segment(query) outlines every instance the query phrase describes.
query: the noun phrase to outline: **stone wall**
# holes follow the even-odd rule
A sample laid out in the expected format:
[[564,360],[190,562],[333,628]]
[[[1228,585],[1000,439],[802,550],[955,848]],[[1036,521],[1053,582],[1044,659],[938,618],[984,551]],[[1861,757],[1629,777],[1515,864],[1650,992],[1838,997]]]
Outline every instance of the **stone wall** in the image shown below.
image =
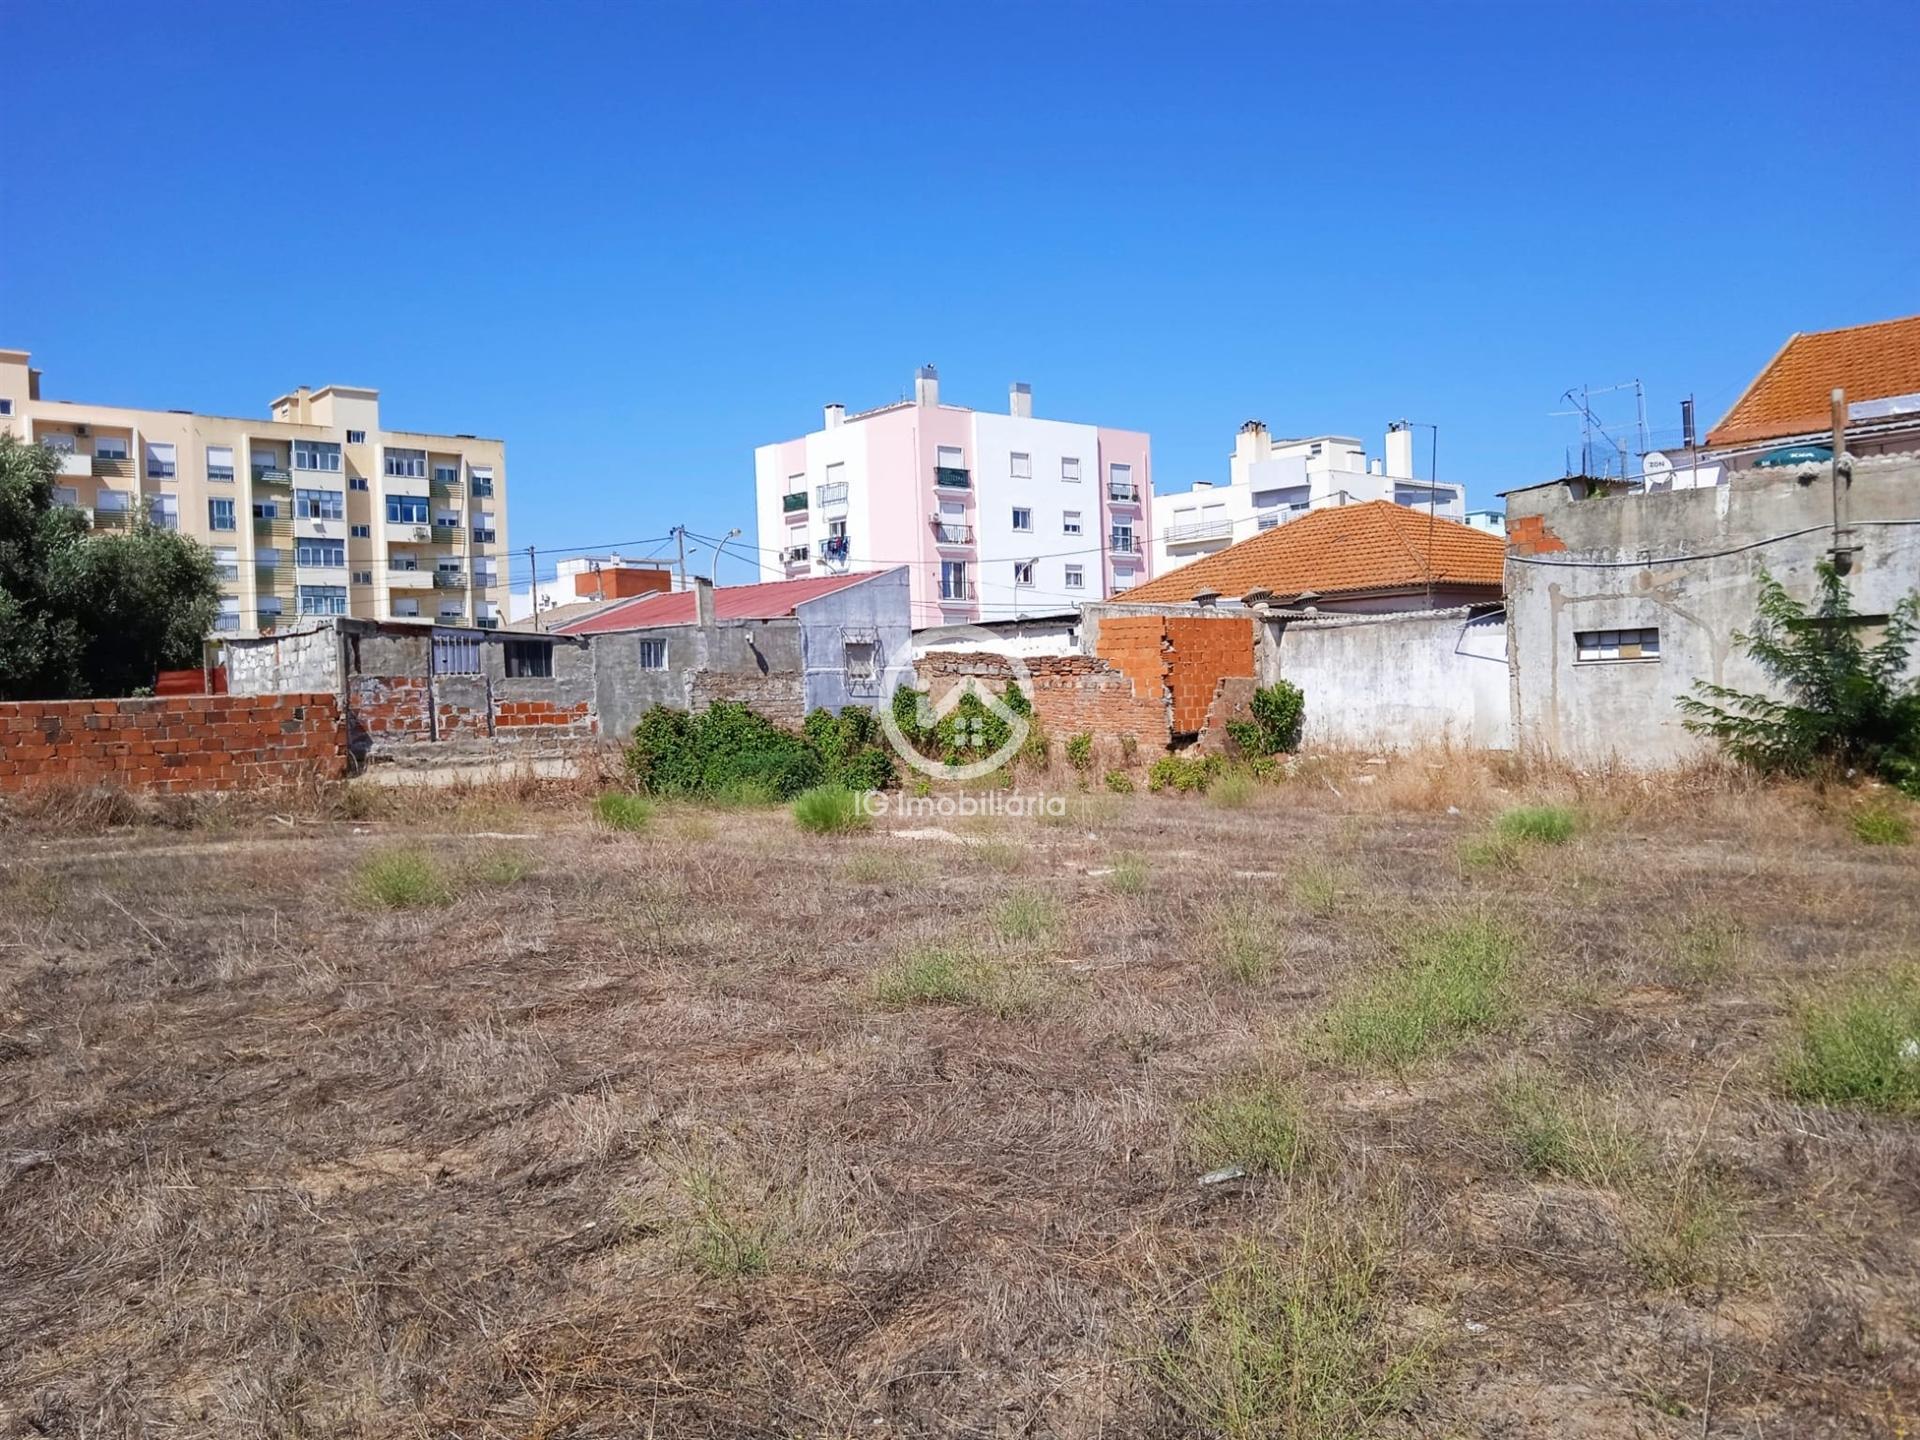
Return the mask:
[[326,691],[339,693],[342,677],[340,632],[332,623],[324,623],[313,628],[226,642],[226,666],[229,692],[236,695],[277,694]]
[[347,738],[337,697],[323,692],[265,696],[196,696],[90,701],[0,703],[0,791],[18,792],[50,785],[108,784],[155,794],[269,787],[340,778],[347,766]]
[[799,673],[762,673],[734,670],[700,670],[691,675],[689,689],[692,711],[703,711],[717,701],[738,701],[776,724],[798,729],[806,713],[805,681]]

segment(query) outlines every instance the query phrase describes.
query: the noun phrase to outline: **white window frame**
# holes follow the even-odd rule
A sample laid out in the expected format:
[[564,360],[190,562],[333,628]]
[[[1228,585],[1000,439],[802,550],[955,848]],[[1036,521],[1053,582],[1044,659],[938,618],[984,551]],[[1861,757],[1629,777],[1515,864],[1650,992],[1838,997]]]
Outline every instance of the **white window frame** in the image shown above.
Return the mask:
[[1062,482],[1076,483],[1081,480],[1081,470],[1079,457],[1063,456],[1061,462],[1061,477]]
[[[208,527],[210,532],[219,533],[229,533],[237,530],[237,504],[232,497],[209,497]],[[222,525],[217,518],[219,513],[215,507],[224,506],[226,523]]]
[[[235,453],[233,445],[210,445],[205,448],[205,462],[208,480],[217,483],[231,483],[235,477]],[[226,456],[224,462],[219,459],[220,455]]]
[[1027,452],[1010,452],[1009,461],[1011,479],[1032,479],[1032,455]]
[[1035,583],[1036,559],[1013,562],[1015,588],[1032,587]]
[[637,644],[638,667],[644,671],[664,671],[669,668],[670,640],[662,637],[641,637]]
[[1031,507],[1025,506],[1013,506],[1012,511],[1012,529],[1016,532],[1031,532],[1033,528],[1032,513]]
[[127,438],[119,436],[96,436],[94,450],[95,458],[122,461],[128,459],[130,447]]
[[963,447],[936,446],[936,468],[942,469],[963,470],[967,469]]
[[1079,535],[1083,534],[1082,512],[1075,510],[1062,512],[1062,534],[1067,535]]
[[366,433],[362,430],[346,430],[346,444],[366,444]]
[[1660,632],[1658,626],[1639,626],[1574,632],[1575,664],[1600,664],[1658,662],[1661,658]]
[[177,455],[174,443],[148,441],[145,446],[145,461],[144,472],[148,478],[168,479],[177,477]]
[[[964,602],[970,598],[968,593],[969,581],[968,567],[966,561],[941,560],[940,598],[943,602],[954,603]],[[958,579],[958,593],[954,593],[949,579]]]
[[319,473],[339,473],[342,468],[341,448],[337,443],[308,439],[297,439],[292,442],[292,469]]
[[1073,589],[1085,588],[1085,575],[1084,566],[1077,564],[1069,564],[1064,567],[1064,583],[1066,588]]

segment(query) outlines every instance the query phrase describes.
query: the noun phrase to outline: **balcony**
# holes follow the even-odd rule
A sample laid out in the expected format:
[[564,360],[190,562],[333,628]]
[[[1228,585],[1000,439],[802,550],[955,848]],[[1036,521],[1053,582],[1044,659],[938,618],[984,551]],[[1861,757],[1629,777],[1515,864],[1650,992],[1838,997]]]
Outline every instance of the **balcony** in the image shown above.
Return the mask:
[[435,522],[431,527],[431,543],[440,544],[454,544],[459,537],[461,528],[458,524]]
[[282,612],[275,610],[263,610],[256,613],[256,628],[263,633],[272,633],[283,619]]
[[935,485],[940,488],[955,489],[968,489],[971,485],[970,471],[964,468],[944,467],[935,467]]
[[483,545],[489,545],[497,543],[497,530],[493,528],[484,528],[476,527],[471,532],[473,543]]
[[408,544],[426,544],[434,540],[433,531],[424,523],[412,521],[390,521],[384,523],[384,537],[389,543]]
[[92,461],[92,473],[96,478],[124,480],[134,478],[133,462],[129,458],[95,455]]
[[782,508],[784,513],[792,513],[806,511],[809,505],[809,499],[807,493],[803,491],[785,494],[782,499]]
[[1173,525],[1169,527],[1164,537],[1168,545],[1172,545],[1218,539],[1231,539],[1234,524],[1229,520],[1216,520]]
[[291,478],[289,471],[277,466],[270,466],[255,465],[252,469],[252,480],[255,485],[285,486],[290,484]]
[[439,499],[458,499],[462,493],[462,486],[457,478],[443,479],[437,474],[429,485],[429,492],[432,497]]
[[824,540],[821,545],[821,554],[823,559],[831,563],[845,564],[850,552],[850,541],[847,535],[833,535]]
[[807,563],[810,558],[810,547],[804,544],[785,547],[781,550],[781,557],[782,563],[788,566]]
[[436,570],[433,574],[433,587],[437,589],[448,589],[465,588],[466,582],[465,572],[460,570]]
[[390,590],[432,589],[435,585],[435,572],[412,566],[408,567],[390,566],[386,572],[386,583]]
[[948,521],[934,515],[929,519],[937,545],[953,547],[972,547],[975,543],[974,527],[969,524]]
[[64,478],[90,478],[93,474],[93,460],[91,456],[70,451],[53,451],[57,458],[56,474]]
[[848,481],[838,481],[828,484],[824,484],[818,487],[818,501],[821,506],[844,505],[848,499]]
[[133,523],[134,513],[131,509],[96,507],[92,513],[92,525],[95,530],[116,530],[130,528]]
[[237,584],[239,580],[239,567],[237,563],[215,564],[214,571],[216,581],[225,584]]
[[211,482],[217,482],[232,483],[235,478],[235,473],[232,467],[208,466],[207,471],[207,479]]
[[1110,536],[1109,550],[1115,555],[1131,555],[1140,553],[1136,539],[1129,531],[1125,533],[1115,533]]
[[1139,485],[1135,482],[1114,482],[1110,481],[1108,485],[1108,498],[1110,503],[1138,505],[1141,503],[1141,493]]

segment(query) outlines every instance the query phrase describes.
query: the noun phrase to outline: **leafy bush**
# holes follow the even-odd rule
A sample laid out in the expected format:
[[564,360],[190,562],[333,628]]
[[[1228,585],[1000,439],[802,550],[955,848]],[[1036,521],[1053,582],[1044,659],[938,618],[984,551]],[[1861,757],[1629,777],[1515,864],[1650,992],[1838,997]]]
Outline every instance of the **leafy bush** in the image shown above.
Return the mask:
[[863,827],[869,822],[862,808],[859,793],[837,784],[825,784],[808,789],[795,798],[792,808],[795,819],[802,829],[815,833],[837,833]]
[[645,828],[652,816],[654,806],[642,796],[621,792],[607,792],[597,797],[593,806],[594,818],[605,828],[625,832],[637,832]]
[[[952,767],[964,766],[996,754],[1010,739],[1011,725],[970,685],[947,715],[936,719],[924,693],[902,685],[893,695],[892,712],[898,730],[920,754]],[[1008,680],[999,697],[1008,712],[1028,722],[1027,735],[1016,758],[1044,765],[1048,740],[1041,726],[1032,717],[1031,701],[1015,682]]]
[[1130,794],[1135,792],[1134,782],[1126,772],[1119,770],[1109,770],[1104,777],[1104,783],[1108,791],[1117,794]]
[[1076,770],[1083,772],[1090,770],[1093,762],[1093,737],[1090,732],[1080,732],[1068,738],[1065,745],[1065,755],[1070,765]]
[[1239,750],[1250,756],[1265,756],[1298,750],[1304,716],[1304,694],[1297,686],[1283,680],[1255,690],[1250,701],[1251,719],[1228,721],[1226,729]]
[[656,706],[641,718],[626,752],[626,768],[638,788],[649,795],[716,798],[735,803],[783,802],[818,784],[832,783],[859,790],[886,788],[896,781],[891,757],[877,742],[880,730],[869,709],[849,706],[837,717],[821,709],[808,717],[801,735],[784,730],[739,702],[723,701],[696,715]]
[[1149,791],[1157,792],[1173,790],[1183,793],[1204,792],[1226,768],[1223,758],[1217,755],[1190,757],[1179,755],[1165,755],[1155,760],[1149,768],[1148,777]]
[[1798,1018],[1797,1033],[1781,1064],[1780,1079],[1785,1092],[1796,1099],[1899,1113],[1920,1114],[1920,971],[1909,970],[1880,981],[1862,983],[1808,1003]]
[[1805,774],[1823,766],[1864,771],[1920,796],[1920,684],[1908,672],[1909,656],[1920,633],[1920,591],[1894,605],[1879,643],[1865,646],[1847,585],[1830,564],[1818,565],[1818,596],[1811,606],[1793,598],[1777,580],[1763,570],[1755,627],[1734,639],[1786,695],[1786,700],[1696,681],[1695,694],[1678,700],[1688,730],[1714,737],[1734,759],[1764,772]]

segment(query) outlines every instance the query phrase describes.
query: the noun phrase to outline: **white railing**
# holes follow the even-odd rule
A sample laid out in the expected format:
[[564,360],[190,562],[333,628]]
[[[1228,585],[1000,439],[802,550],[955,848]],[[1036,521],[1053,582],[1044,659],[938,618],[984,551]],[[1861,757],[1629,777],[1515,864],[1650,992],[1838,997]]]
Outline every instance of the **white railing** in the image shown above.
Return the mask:
[[1229,520],[1194,522],[1169,526],[1164,538],[1170,544],[1218,538],[1230,538],[1233,530],[1233,523]]

